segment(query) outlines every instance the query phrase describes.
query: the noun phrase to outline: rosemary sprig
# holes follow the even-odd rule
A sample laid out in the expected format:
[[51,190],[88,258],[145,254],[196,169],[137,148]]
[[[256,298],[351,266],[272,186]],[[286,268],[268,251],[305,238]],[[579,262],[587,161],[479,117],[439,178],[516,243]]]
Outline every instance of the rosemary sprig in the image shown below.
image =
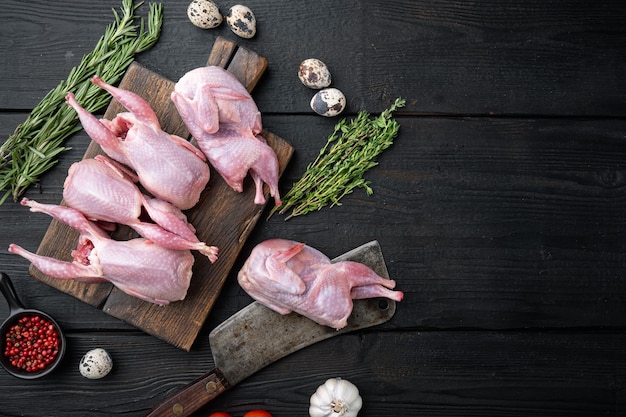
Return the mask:
[[369,113],[362,111],[350,123],[345,118],[338,122],[324,147],[320,151],[315,161],[308,165],[304,174],[292,187],[282,199],[282,205],[271,209],[270,217],[276,212],[283,214],[291,210],[285,221],[293,217],[303,215],[330,205],[330,207],[341,205],[340,200],[346,195],[352,193],[355,188],[364,188],[368,195],[374,194],[369,182],[362,177],[365,172],[378,164],[376,157],[391,145],[399,130],[399,123],[392,117],[392,113],[405,105],[405,100],[397,98],[393,104],[376,118],[371,118]]
[[144,3],[131,0],[122,0],[121,15],[113,8],[115,21],[107,26],[104,34],[90,53],[84,55],[79,65],[71,70],[66,80],[60,82],[58,86],[50,90],[26,118],[0,147],[0,189],[6,192],[0,199],[1,205],[11,194],[16,201],[30,185],[37,182],[41,175],[57,163],[57,157],[61,152],[70,149],[62,145],[68,137],[81,129],[76,112],[65,104],[65,95],[72,90],[82,106],[90,112],[95,112],[105,107],[110,100],[108,93],[91,83],[90,78],[97,74],[109,83],[113,84],[119,81],[136,54],[151,48],[159,39],[162,25],[162,5],[153,3],[149,5],[147,28],[142,17],[139,25],[135,24],[135,12]]

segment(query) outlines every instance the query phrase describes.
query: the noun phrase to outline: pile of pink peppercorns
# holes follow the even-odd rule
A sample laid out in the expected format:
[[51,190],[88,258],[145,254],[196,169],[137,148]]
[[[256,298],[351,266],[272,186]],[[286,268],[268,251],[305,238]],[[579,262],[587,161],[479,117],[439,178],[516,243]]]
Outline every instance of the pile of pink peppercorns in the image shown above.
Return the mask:
[[5,336],[5,344],[4,355],[8,358],[11,365],[21,370],[28,372],[36,372],[44,369],[53,362],[59,351],[60,340],[58,331],[52,323],[43,317],[36,315],[25,316],[20,318],[17,323],[10,327]]

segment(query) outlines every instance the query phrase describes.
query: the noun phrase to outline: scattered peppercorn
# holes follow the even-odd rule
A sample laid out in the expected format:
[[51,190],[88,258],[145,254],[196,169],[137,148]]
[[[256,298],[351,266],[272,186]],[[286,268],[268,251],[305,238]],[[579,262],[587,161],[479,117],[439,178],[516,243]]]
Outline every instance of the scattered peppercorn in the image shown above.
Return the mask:
[[22,316],[15,325],[11,326],[5,337],[5,345],[4,356],[8,358],[12,366],[27,372],[34,372],[42,370],[54,361],[59,351],[60,340],[57,328],[48,320],[38,315]]

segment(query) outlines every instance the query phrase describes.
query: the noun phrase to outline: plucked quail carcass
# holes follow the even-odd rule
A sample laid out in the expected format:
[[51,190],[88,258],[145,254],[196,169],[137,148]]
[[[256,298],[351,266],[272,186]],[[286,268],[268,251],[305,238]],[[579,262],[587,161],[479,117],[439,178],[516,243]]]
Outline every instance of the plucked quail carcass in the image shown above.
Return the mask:
[[69,105],[76,110],[84,129],[91,138],[100,145],[108,156],[134,170],[144,188],[155,197],[168,202],[183,210],[189,209],[198,203],[201,193],[205,188],[210,178],[210,170],[203,153],[189,142],[181,137],[164,132],[161,128],[157,116],[147,101],[133,92],[111,86],[96,76],[91,81],[107,91],[129,111],[120,113],[112,120],[98,119],[79,105],[72,93],[68,93],[66,100]]
[[319,251],[302,243],[281,239],[271,239],[258,244],[253,250],[238,274],[238,281],[243,289],[253,298],[268,307],[281,314],[287,314],[293,311],[309,318],[320,324],[339,329],[345,327],[353,306],[352,300],[379,297],[383,297],[398,301],[402,300],[404,294],[400,291],[393,291],[395,281],[383,278],[365,265],[357,262],[347,261],[332,263],[329,258]]
[[73,262],[68,262],[35,254],[15,244],[9,245],[9,252],[24,257],[43,273],[51,277],[61,279],[73,279],[88,283],[108,281],[126,293],[133,296],[152,303],[163,305],[184,299],[190,283],[194,258],[189,250],[175,250],[164,248],[144,238],[138,238],[125,241],[116,241],[94,223],[86,219],[79,211],[69,207],[59,205],[43,204],[24,198],[20,204],[30,207],[31,212],[40,212],[48,214],[80,232],[77,248],[72,252]]
[[210,163],[222,177],[229,186],[238,192],[242,192],[244,180],[249,172],[254,181],[256,189],[254,203],[263,205],[266,201],[263,191],[264,182],[269,186],[269,191],[278,207],[281,203],[278,187],[279,169],[277,156],[261,135],[262,127],[261,115],[254,101],[243,85],[229,72],[219,66],[208,66],[189,71],[177,82],[171,98],[186,125]]
[[[71,165],[64,184],[63,195],[66,204],[79,211],[90,220],[128,225],[144,237],[168,249],[186,250],[184,249],[197,250],[213,262],[217,260],[218,248],[209,246],[199,240],[192,225],[188,223],[185,215],[177,208],[165,201],[144,195],[136,185],[137,179],[135,174],[120,164],[102,155],[99,155],[92,159],[85,159]],[[153,222],[143,221],[143,209]]]

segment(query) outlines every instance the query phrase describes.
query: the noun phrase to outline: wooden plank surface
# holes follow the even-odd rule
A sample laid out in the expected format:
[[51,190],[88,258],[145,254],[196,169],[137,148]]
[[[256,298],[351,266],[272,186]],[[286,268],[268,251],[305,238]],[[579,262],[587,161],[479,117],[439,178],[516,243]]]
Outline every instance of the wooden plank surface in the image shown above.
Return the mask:
[[[31,265],[30,272],[33,277],[77,298],[178,347],[189,350],[212,307],[243,245],[264,209],[264,205],[254,205],[254,186],[249,178],[245,183],[244,192],[240,194],[232,190],[216,172],[212,171],[211,179],[196,206],[185,212],[189,221],[196,229],[199,240],[219,248],[219,259],[214,265],[204,256],[194,253],[193,277],[185,300],[165,306],[159,306],[128,295],[109,283],[87,284],[73,280],[59,280],[47,276]],[[163,130],[182,137],[189,137],[189,133],[170,98],[175,83],[162,77],[138,64],[132,63],[118,87],[137,93],[149,102],[158,116]],[[267,60],[255,53],[239,47],[233,42],[219,37],[206,65],[222,65],[235,75],[244,86],[251,91],[267,68]],[[40,255],[71,261],[71,251],[76,248],[78,236],[76,231],[54,219],[37,250]],[[272,133],[265,131],[261,133],[277,154],[279,161],[279,172],[283,172],[293,152],[291,145]],[[113,234],[113,238],[123,240],[137,236],[130,227],[120,226]],[[125,109],[113,99],[104,116],[110,120]],[[103,152],[98,144],[92,141],[83,158],[91,158]]]
[[[236,282],[236,271],[256,243],[275,237],[303,240],[333,257],[374,238],[380,241],[391,277],[406,294],[391,322],[367,332],[329,340],[276,363],[226,393],[192,417],[204,417],[218,410],[239,417],[252,408],[266,409],[276,417],[306,416],[309,395],[327,377],[339,375],[359,385],[365,404],[358,417],[394,416],[623,417],[626,413],[626,357],[624,351],[626,320],[626,171],[625,156],[626,108],[626,6],[622,0],[557,2],[502,0],[472,2],[419,0],[286,2],[273,0],[248,0],[258,20],[258,36],[249,40],[237,39],[225,24],[206,32],[191,25],[185,13],[190,0],[164,0],[164,33],[156,46],[136,60],[171,81],[206,61],[217,36],[224,36],[268,58],[271,64],[253,92],[267,130],[291,141],[296,151],[280,181],[284,192],[316,156],[337,120],[318,117],[308,109],[312,91],[301,85],[295,74],[301,59],[317,56],[331,67],[334,85],[347,93],[349,117],[359,110],[382,111],[397,94],[407,98],[408,106],[399,112],[400,136],[366,177],[373,182],[373,196],[355,190],[340,206],[284,222],[280,215],[257,222],[190,351],[186,352],[28,276],[28,262],[5,251],[12,241],[35,251],[50,224],[48,218],[9,201],[0,207],[0,267],[12,277],[25,304],[50,312],[67,331],[69,350],[63,365],[51,379],[21,382],[0,371],[0,414],[10,416],[139,416],[213,365],[207,340],[210,330],[251,301]],[[119,0],[34,2],[6,0],[0,12],[0,81],[0,133],[6,137],[40,99],[96,42]],[[84,155],[89,138],[81,132],[68,142],[72,148],[27,196],[48,203],[59,203],[66,169]],[[76,372],[81,355],[95,347],[106,347],[115,361],[113,373],[100,381],[87,381]],[[7,311],[0,299],[0,317]]]
[[[277,236],[305,240],[332,256],[377,237],[389,259],[390,274],[402,283],[402,289],[410,293],[399,308],[417,309],[419,314],[399,314],[393,322],[407,328],[449,329],[461,326],[481,329],[603,327],[618,330],[626,326],[626,315],[622,295],[626,293],[624,277],[626,242],[626,213],[622,207],[626,199],[623,138],[626,122],[621,120],[566,120],[554,119],[401,117],[400,137],[368,175],[375,193],[370,197],[357,190],[338,207],[287,221],[276,215],[266,222],[262,216],[240,256],[244,258],[254,243]],[[269,127],[285,136],[297,138],[297,151],[280,181],[284,189],[297,180],[324,142],[323,134],[329,130],[326,119],[303,116],[267,115],[264,120]],[[1,207],[4,232],[0,234],[0,249],[19,242],[35,251],[50,222],[47,216],[29,212],[23,207],[10,202]],[[66,312],[68,300],[56,297],[29,277],[17,281],[27,299],[53,310],[72,331],[98,327],[103,315],[90,316],[77,306]],[[51,176],[44,177],[41,188],[30,189],[27,197],[57,204],[66,170],[74,159],[81,159],[87,145],[87,135],[73,139],[71,152]],[[223,303],[211,312],[209,322],[214,326],[247,302],[232,273],[220,295]],[[28,264],[19,257],[0,251],[0,263],[5,271],[18,278]],[[18,119],[10,115],[0,120],[6,126]],[[112,320],[106,326],[121,326]]]
[[[400,137],[368,175],[375,193],[371,197],[358,190],[345,199],[342,206],[287,221],[276,215],[266,222],[262,216],[240,256],[242,261],[254,243],[277,236],[307,241],[332,256],[377,237],[388,257],[390,273],[409,294],[399,308],[420,313],[398,315],[393,322],[405,328],[450,329],[462,326],[481,329],[603,327],[619,331],[626,326],[626,312],[621,294],[625,293],[626,216],[623,206],[626,199],[623,138],[626,122],[621,120],[566,120],[554,119],[401,117]],[[270,128],[297,139],[297,151],[280,181],[284,188],[296,181],[323,144],[329,128],[325,119],[302,116],[267,115],[264,119]],[[17,242],[35,251],[50,222],[47,216],[28,212],[24,207],[10,203],[1,207],[5,233],[0,233],[0,249]],[[82,310],[67,310],[67,299],[57,299],[35,280],[23,279],[16,283],[30,300],[53,310],[71,330],[97,327],[103,315],[89,316]],[[73,158],[83,157],[87,136],[73,140],[72,158],[62,162],[53,177],[45,177],[41,189],[30,189],[27,197],[57,203],[65,173]],[[232,273],[220,295],[222,303],[210,313],[209,325],[216,325],[247,302]],[[29,265],[16,255],[0,252],[0,261],[5,271],[17,277]],[[120,326],[110,320],[106,326]]]
[[[295,76],[298,65],[304,58],[315,57],[324,60],[331,68],[335,85],[346,93],[350,110],[382,111],[386,103],[400,94],[409,100],[406,111],[433,114],[479,115],[498,114],[597,116],[621,116],[626,113],[626,74],[619,64],[626,58],[626,42],[623,32],[626,11],[622,0],[591,1],[573,0],[558,2],[530,0],[522,7],[515,1],[488,0],[479,2],[394,0],[390,1],[345,1],[323,0],[294,6],[287,2],[254,1],[249,5],[260,19],[257,37],[242,42],[269,59],[273,67],[255,95],[264,105],[263,111],[273,113],[299,113],[309,111],[310,94]],[[40,97],[68,73],[73,63],[96,43],[105,25],[111,21],[110,8],[119,6],[119,0],[88,2],[76,8],[67,0],[38,4],[37,13],[29,13],[29,4],[18,0],[6,0],[2,11],[6,24],[0,30],[7,42],[0,42],[0,56],[12,56],[11,62],[0,66],[0,104],[1,108],[28,109],[35,105]],[[178,79],[184,72],[185,62],[204,62],[215,33],[234,38],[225,24],[210,32],[191,27],[185,12],[189,1],[169,0],[165,6],[164,35],[156,48],[141,55],[141,62],[169,79]],[[31,65],[32,55],[42,64]]]
[[[626,411],[626,369],[621,365],[626,335],[601,332],[537,332],[513,331],[505,333],[466,331],[418,332],[375,331],[331,338],[295,353],[265,368],[218,397],[215,401],[195,413],[193,417],[206,417],[215,411],[224,411],[239,417],[254,408],[270,409],[275,416],[308,416],[309,397],[326,377],[350,375],[350,380],[359,387],[365,405],[359,416],[490,416],[499,417],[503,415],[516,417],[561,416],[581,417],[600,416],[621,417]],[[99,339],[100,345],[114,355],[115,367],[110,376],[100,381],[86,381],[73,370],[80,359],[70,356],[64,371],[55,376],[53,384],[45,381],[30,381],[29,386],[46,390],[46,400],[34,389],[25,389],[8,378],[0,379],[1,395],[21,400],[3,403],[3,415],[49,415],[50,401],[54,401],[55,416],[78,417],[100,414],[91,410],[100,406],[107,415],[143,416],[155,403],[173,393],[214,366],[208,349],[192,351],[182,356],[178,349],[164,349],[157,339],[144,335],[136,334],[124,337],[113,335]],[[67,342],[77,352],[84,352],[94,344],[87,335],[75,334]],[[63,399],[69,392],[81,400],[81,404]],[[393,352],[402,346],[404,357],[398,358]],[[143,363],[141,375],[136,372],[138,361]],[[110,383],[123,380],[123,389]],[[103,392],[115,393],[103,399]],[[137,350],[144,354],[137,358]]]

